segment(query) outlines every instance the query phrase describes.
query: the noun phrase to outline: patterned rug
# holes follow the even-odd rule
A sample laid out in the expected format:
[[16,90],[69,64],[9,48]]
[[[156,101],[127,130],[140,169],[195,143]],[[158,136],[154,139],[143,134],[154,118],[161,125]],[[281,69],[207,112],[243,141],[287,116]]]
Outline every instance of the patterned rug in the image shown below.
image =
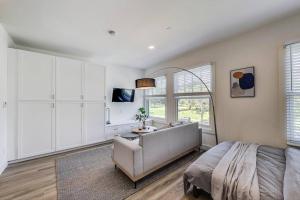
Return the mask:
[[140,180],[137,184],[136,190],[132,181],[119,169],[115,169],[111,159],[112,150],[111,145],[101,147],[76,153],[65,156],[56,160],[56,168],[57,182],[58,200],[117,200],[124,199],[128,197],[144,187],[150,184],[196,158],[201,154],[198,152],[193,152],[177,160]]

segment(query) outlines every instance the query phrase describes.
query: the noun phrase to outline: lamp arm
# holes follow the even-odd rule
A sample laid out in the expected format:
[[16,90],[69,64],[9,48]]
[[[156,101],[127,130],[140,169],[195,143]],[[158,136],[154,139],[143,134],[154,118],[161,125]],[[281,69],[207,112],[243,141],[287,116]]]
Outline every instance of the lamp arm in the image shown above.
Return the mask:
[[213,96],[212,92],[210,91],[206,83],[197,75],[191,71],[183,68],[177,67],[164,67],[166,68],[162,68],[155,71],[150,74],[152,74],[156,73],[156,72],[168,69],[175,69],[187,72],[193,75],[198,78],[205,87],[207,91],[209,94],[212,105],[213,117],[214,122],[215,136],[216,144],[218,144],[218,141],[217,126],[215,111],[215,108]]

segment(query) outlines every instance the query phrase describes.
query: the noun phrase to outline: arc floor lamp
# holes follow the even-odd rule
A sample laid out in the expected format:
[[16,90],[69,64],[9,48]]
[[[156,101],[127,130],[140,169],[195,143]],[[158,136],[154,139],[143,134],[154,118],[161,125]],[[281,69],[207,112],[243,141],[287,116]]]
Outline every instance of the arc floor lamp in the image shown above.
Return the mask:
[[[184,71],[189,73],[198,78],[205,87],[207,91],[209,94],[212,106],[213,117],[215,134],[215,140],[217,145],[218,143],[217,125],[215,111],[215,106],[212,92],[210,90],[203,80],[197,75],[191,71],[183,68],[177,67],[165,67],[167,68],[160,69],[152,73],[153,74],[159,71],[169,69],[174,69]],[[138,89],[148,89],[156,87],[155,80],[154,78],[141,78],[143,79],[138,79],[135,81],[137,90]]]

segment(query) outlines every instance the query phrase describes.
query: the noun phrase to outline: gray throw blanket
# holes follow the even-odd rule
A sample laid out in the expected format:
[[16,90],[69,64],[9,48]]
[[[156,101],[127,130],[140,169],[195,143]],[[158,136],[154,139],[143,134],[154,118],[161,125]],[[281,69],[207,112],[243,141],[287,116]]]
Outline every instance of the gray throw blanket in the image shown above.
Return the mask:
[[214,200],[259,200],[260,198],[259,188],[256,167],[256,157],[258,145],[254,144],[247,144],[239,142],[236,142],[223,157],[218,164],[214,170],[212,176],[211,189],[212,189],[211,193]]

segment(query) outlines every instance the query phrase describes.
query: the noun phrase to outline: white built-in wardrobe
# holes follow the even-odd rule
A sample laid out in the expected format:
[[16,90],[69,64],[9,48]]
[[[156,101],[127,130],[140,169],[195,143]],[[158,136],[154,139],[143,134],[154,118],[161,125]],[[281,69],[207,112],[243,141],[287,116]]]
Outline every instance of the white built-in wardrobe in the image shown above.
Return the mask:
[[105,139],[104,123],[105,119],[105,68],[97,65],[87,63],[77,60],[20,50],[14,49],[9,49],[8,54],[8,160],[20,159],[72,148],[104,141]]

